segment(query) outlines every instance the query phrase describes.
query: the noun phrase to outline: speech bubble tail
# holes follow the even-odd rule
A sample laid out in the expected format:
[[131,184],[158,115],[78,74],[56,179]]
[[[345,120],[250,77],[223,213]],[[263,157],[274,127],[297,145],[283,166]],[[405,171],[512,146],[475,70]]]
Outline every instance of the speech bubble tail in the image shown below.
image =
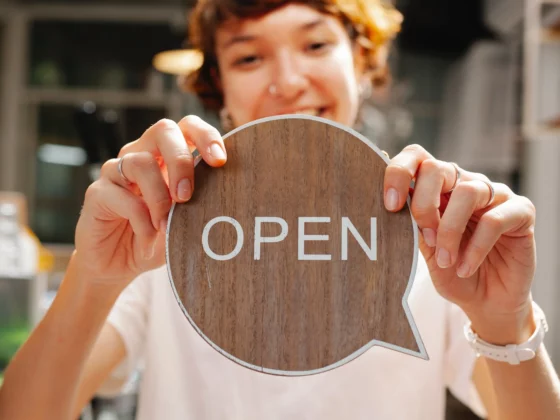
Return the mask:
[[406,299],[408,296],[408,290],[403,299],[403,306],[404,312],[408,320],[410,328],[416,342],[417,350],[415,351],[411,350],[408,354],[421,358],[429,362],[429,356],[425,347],[422,339],[411,312],[410,308]]
[[[414,258],[413,267],[407,287],[402,298],[402,310],[399,310],[396,316],[398,320],[391,325],[397,326],[397,330],[392,329],[390,334],[382,335],[377,339],[373,340],[368,344],[368,348],[375,345],[381,346],[389,349],[429,361],[430,359],[409,306],[408,300],[417,272],[418,253],[415,253]],[[416,230],[414,232],[416,237]]]
[[[418,232],[418,227],[413,217],[412,219],[414,242],[416,244],[414,252],[412,268],[407,286],[404,294],[402,297],[402,306],[404,314],[408,322],[406,323],[409,327],[409,331],[406,331],[407,334],[402,334],[406,337],[403,342],[404,346],[388,344],[386,347],[392,348],[397,351],[429,361],[430,359],[424,344],[408,303],[408,299],[412,289],[413,284],[417,275],[417,264],[419,263]],[[410,197],[408,197],[407,202],[410,210]]]
[[376,346],[384,347],[388,349],[416,357],[428,361],[430,360],[429,356],[420,335],[407,303],[405,294],[403,301],[403,310],[399,315],[399,316],[407,319],[408,323],[401,322],[400,327],[396,335],[393,332],[391,340],[375,339],[368,343],[368,344],[364,350]]
[[[408,284],[402,299],[402,310],[400,317],[406,318],[407,322],[401,322],[403,331],[399,334],[400,342],[390,343],[383,343],[384,346],[403,353],[420,358],[429,362],[430,359],[411,311],[408,301],[409,296],[411,292],[413,284],[417,275],[418,253],[418,249],[415,249],[412,269]],[[415,221],[413,220],[415,243],[418,243],[418,236],[417,227]],[[408,328],[403,326],[408,324]]]

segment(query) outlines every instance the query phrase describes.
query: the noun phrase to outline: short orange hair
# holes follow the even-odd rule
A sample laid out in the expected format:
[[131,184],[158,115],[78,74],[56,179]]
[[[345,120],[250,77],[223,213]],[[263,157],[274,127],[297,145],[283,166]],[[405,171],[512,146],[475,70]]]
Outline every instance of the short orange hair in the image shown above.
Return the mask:
[[402,14],[383,0],[311,0],[307,1],[281,0],[199,0],[189,18],[189,39],[192,46],[202,52],[204,59],[202,67],[185,78],[182,86],[185,90],[196,93],[206,108],[212,110],[219,110],[223,105],[223,95],[216,82],[218,64],[215,52],[215,31],[220,25],[231,19],[257,18],[290,3],[300,3],[339,18],[348,30],[351,39],[361,45],[366,53],[367,65],[373,84],[378,86],[384,84],[389,76],[386,56],[390,43],[401,29]]

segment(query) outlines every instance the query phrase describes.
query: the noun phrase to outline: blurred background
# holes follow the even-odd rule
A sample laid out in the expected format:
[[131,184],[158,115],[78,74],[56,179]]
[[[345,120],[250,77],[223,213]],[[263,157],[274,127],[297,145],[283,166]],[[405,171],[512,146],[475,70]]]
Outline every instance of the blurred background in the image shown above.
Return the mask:
[[[139,137],[147,127],[165,116],[177,121],[186,114],[198,114],[218,127],[218,117],[203,111],[196,98],[178,90],[176,76],[156,70],[153,59],[159,52],[185,48],[186,18],[195,0],[71,0],[54,2],[49,0],[0,0],[0,373],[48,307],[60,283],[73,246],[74,232],[86,188],[96,178],[101,162],[116,156],[122,145]],[[557,162],[560,157],[560,0],[396,0],[397,7],[405,16],[403,29],[391,53],[392,81],[389,87],[376,93],[363,110],[361,131],[393,156],[409,143],[419,143],[439,159],[452,161],[469,170],[479,171],[529,197],[537,205],[537,242],[539,257],[534,296],[548,316],[551,329],[545,341],[556,366],[560,366],[560,271],[559,262],[560,234],[560,166]],[[89,419],[128,419],[134,417],[135,379],[121,398],[107,399],[98,395],[82,416]],[[448,418],[475,418],[449,395]]]

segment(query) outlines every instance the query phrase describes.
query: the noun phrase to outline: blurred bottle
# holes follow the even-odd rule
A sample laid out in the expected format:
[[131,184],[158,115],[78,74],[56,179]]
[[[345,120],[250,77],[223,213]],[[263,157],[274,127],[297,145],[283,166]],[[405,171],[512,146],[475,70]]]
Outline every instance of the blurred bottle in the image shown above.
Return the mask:
[[13,355],[25,340],[34,324],[38,311],[38,297],[44,287],[44,282],[38,281],[39,253],[39,247],[23,223],[23,199],[18,199],[15,195],[11,195],[6,199],[0,199],[0,375]]
[[18,220],[17,208],[15,204],[11,203],[0,203],[0,276],[11,277],[20,277],[23,270],[22,263],[22,246],[20,238],[20,232]]
[[8,202],[0,202],[0,277],[28,278],[33,277],[36,272],[38,258],[36,245],[19,223],[18,209],[16,204]]

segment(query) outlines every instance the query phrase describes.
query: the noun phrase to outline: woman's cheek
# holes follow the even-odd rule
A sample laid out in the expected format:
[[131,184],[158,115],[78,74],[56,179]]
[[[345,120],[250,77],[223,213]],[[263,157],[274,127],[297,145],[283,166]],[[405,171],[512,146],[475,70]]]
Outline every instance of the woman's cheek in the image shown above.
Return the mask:
[[324,63],[320,71],[318,68],[315,74],[320,75],[321,79],[320,83],[323,91],[327,98],[335,108],[333,117],[337,122],[351,126],[354,124],[358,112],[359,94],[355,72],[353,66],[340,66],[340,61],[335,60],[331,63]]
[[357,84],[356,69],[354,65],[355,61],[351,49],[344,45],[334,49],[328,58],[328,62],[324,62],[322,66],[322,72],[326,78],[328,78],[329,85],[337,92],[336,97],[340,93],[344,93],[349,96],[357,95]]

